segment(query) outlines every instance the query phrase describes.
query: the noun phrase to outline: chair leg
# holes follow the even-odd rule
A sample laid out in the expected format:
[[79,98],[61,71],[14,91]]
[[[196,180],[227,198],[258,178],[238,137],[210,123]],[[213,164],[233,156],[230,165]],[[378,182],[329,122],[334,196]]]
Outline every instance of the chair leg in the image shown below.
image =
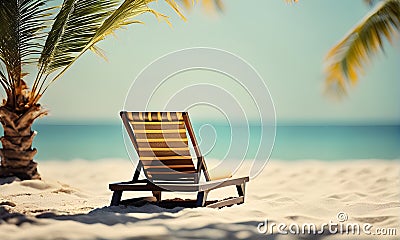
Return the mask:
[[245,194],[245,183],[243,183],[239,185],[236,185],[237,190],[239,197],[243,196],[244,198]]
[[203,207],[205,206],[208,193],[208,191],[200,191],[202,192],[198,192],[197,196],[197,200],[196,205],[198,207]]
[[114,191],[113,194],[110,206],[118,206],[120,202],[122,195],[122,191]]
[[152,191],[153,196],[156,197],[157,201],[161,201],[161,191]]

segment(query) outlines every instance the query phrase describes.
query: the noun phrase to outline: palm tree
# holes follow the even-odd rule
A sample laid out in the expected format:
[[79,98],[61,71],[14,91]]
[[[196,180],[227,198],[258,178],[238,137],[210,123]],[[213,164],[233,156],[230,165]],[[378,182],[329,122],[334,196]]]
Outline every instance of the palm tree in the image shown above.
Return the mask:
[[[23,180],[28,179],[41,179],[37,169],[37,163],[32,160],[38,150],[32,148],[32,141],[36,134],[31,128],[34,121],[38,118],[47,114],[46,110],[41,107],[39,101],[51,84],[61,77],[74,62],[88,50],[90,50],[103,57],[102,50],[95,45],[119,28],[135,23],[140,23],[135,17],[144,13],[150,13],[161,20],[169,21],[166,16],[150,8],[148,4],[156,0],[64,0],[61,7],[49,6],[47,0],[0,0],[0,82],[5,94],[0,110],[0,120],[4,130],[4,136],[0,139],[3,147],[0,151],[1,160],[0,171],[0,177],[15,176]],[[184,18],[174,0],[165,0],[180,16]],[[32,65],[37,66],[37,70],[30,81],[27,80],[28,71]]]
[[365,67],[371,60],[372,56],[383,50],[384,43],[386,39],[393,44],[394,35],[400,31],[400,0],[363,0],[370,5],[376,5],[374,9],[359,23],[339,42],[331,49],[327,55],[326,60],[327,65],[326,70],[326,83],[329,91],[333,91],[337,95],[341,95],[346,94],[348,85],[353,85],[357,82],[359,75],[365,71]]

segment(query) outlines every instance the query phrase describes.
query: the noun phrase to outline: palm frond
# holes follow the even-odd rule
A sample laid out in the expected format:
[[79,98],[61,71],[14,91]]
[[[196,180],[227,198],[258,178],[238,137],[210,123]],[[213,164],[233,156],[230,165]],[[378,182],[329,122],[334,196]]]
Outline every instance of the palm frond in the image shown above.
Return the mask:
[[362,74],[365,70],[365,65],[371,61],[371,57],[383,49],[385,38],[391,43],[395,34],[400,31],[400,0],[386,0],[379,4],[370,14],[351,30],[349,34],[331,49],[327,55],[326,60],[327,64],[326,71],[327,76],[326,81],[328,88],[336,91],[345,93],[348,84],[356,84],[360,73]]
[[12,92],[10,84],[8,81],[7,76],[4,74],[2,69],[0,69],[0,83],[6,93],[8,98],[11,97]]
[[47,27],[48,17],[52,14],[48,11],[52,9],[46,7],[46,0],[9,0],[0,2],[0,58],[6,67],[9,77],[9,81],[18,86],[21,79],[22,69],[22,65],[33,62],[40,52],[41,47],[40,43],[44,36],[42,30]]
[[[55,81],[64,74],[67,69],[82,55],[88,50],[90,49],[102,57],[105,56],[95,46],[98,42],[102,40],[107,36],[114,33],[116,30],[128,25],[135,23],[143,23],[133,18],[144,13],[151,13],[157,17],[162,19],[169,23],[167,16],[164,15],[150,8],[148,4],[156,0],[125,0],[117,9],[111,12],[108,16],[99,26],[97,24],[94,34],[86,35],[85,39],[79,47],[74,55],[64,53],[62,58],[56,62],[58,68],[63,67],[63,69],[48,83],[41,94]],[[174,10],[181,16],[183,16],[179,9],[174,7]],[[174,1],[167,1],[172,6],[174,6]],[[61,49],[62,53],[68,49]],[[71,39],[76,39],[76,37],[71,37]],[[55,68],[51,69],[55,71]]]
[[47,38],[39,60],[39,64],[41,67],[41,73],[45,73],[48,74],[67,66],[83,51],[96,33],[97,29],[101,26],[102,22],[111,14],[111,9],[117,6],[117,0],[104,1],[92,0],[65,0],[60,11],[56,17],[51,30]]
[[96,31],[105,19],[112,14],[112,10],[118,5],[118,0],[101,1],[95,0],[64,0],[60,10],[55,19],[47,38],[39,59],[39,70],[31,90],[30,104],[36,103],[42,95],[41,92],[50,74],[58,70],[63,69],[63,71],[75,61],[78,56],[84,51],[87,45],[96,33]]
[[23,72],[23,65],[34,62],[38,58],[42,45],[42,41],[45,34],[43,30],[48,27],[49,17],[53,8],[46,6],[46,0],[8,0],[6,1],[0,1],[0,59],[6,68],[7,78],[3,72],[1,75],[1,83],[7,94],[7,100],[5,104],[9,107],[18,110],[24,109],[29,99],[23,94],[26,87],[23,77],[27,74]]
[[167,17],[148,7],[149,3],[156,0],[125,0],[121,6],[113,12],[113,14],[107,18],[101,26],[97,29],[96,33],[86,47],[87,49],[91,47],[97,43],[102,40],[107,36],[114,33],[118,29],[134,23],[141,23],[143,22],[133,19],[133,18],[146,12],[154,14],[158,18],[165,19],[168,23]]

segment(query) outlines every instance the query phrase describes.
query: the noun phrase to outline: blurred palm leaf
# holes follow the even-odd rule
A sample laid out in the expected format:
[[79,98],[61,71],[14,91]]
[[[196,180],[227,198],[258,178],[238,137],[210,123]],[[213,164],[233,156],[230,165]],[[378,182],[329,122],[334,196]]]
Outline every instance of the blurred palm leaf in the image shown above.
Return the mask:
[[[222,11],[224,10],[224,5],[222,0],[196,0],[197,3],[201,3],[202,6],[209,12],[214,12],[215,10]],[[193,6],[195,2],[194,0],[181,0],[181,1],[186,9],[191,9]]]
[[222,1],[220,0],[202,0],[202,3],[205,9],[210,12],[214,11],[214,9],[216,9],[222,11],[224,9],[224,5]]
[[369,62],[371,57],[383,49],[385,38],[391,43],[395,34],[400,31],[400,0],[387,0],[381,2],[371,13],[350,31],[350,33],[330,50],[326,58],[327,63],[326,72],[327,76],[326,81],[329,91],[333,90],[340,94],[346,93],[346,88],[349,83],[354,85],[357,81],[360,73],[363,73],[365,64]]
[[194,0],[181,0],[185,8],[190,9],[194,4]]

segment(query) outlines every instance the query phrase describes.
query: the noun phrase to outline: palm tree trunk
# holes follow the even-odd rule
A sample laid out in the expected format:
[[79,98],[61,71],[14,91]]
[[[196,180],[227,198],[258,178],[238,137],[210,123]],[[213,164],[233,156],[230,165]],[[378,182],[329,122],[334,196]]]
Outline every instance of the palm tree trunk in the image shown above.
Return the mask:
[[5,106],[0,107],[0,120],[4,130],[4,136],[0,138],[3,147],[0,151],[1,162],[0,169],[0,177],[8,177],[15,176],[23,180],[36,179],[40,179],[40,176],[37,170],[37,163],[33,159],[37,152],[35,148],[32,149],[32,142],[37,132],[32,131],[31,127],[35,119],[48,113],[38,104],[33,106],[23,113],[19,114],[9,110]]

